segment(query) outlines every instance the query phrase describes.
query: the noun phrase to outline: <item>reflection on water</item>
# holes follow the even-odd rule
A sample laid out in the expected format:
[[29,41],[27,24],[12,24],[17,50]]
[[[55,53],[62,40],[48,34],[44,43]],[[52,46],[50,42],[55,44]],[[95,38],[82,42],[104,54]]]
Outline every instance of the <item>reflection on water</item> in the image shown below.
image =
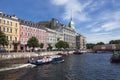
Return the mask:
[[84,54],[82,55],[72,55],[66,56],[64,57],[65,61],[65,62],[57,64],[50,64],[38,66],[34,68],[25,68],[14,70],[7,71],[1,72],[0,73],[0,80],[119,80],[120,78],[120,64],[114,64],[110,63],[110,60],[111,54]]

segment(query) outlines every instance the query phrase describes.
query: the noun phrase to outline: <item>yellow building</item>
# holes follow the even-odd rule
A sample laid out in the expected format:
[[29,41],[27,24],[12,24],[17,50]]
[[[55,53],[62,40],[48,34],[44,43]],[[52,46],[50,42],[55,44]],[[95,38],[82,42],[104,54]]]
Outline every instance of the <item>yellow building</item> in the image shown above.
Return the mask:
[[0,13],[0,30],[4,32],[5,33],[7,38],[9,42],[9,45],[5,47],[7,49],[5,50],[11,51],[20,49],[18,48],[20,47],[16,47],[18,46],[17,42],[18,44],[20,40],[20,27],[18,19],[15,15],[10,16],[10,15],[5,14],[1,12]]

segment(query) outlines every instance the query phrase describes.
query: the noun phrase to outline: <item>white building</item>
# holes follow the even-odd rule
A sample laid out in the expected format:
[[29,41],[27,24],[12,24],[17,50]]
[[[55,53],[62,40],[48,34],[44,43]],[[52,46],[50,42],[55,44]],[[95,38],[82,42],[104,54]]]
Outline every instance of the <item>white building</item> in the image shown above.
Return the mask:
[[59,40],[63,40],[63,34],[62,33],[55,30],[49,28],[45,28],[48,34],[47,44],[50,44],[53,48],[54,50],[56,48],[55,45]]

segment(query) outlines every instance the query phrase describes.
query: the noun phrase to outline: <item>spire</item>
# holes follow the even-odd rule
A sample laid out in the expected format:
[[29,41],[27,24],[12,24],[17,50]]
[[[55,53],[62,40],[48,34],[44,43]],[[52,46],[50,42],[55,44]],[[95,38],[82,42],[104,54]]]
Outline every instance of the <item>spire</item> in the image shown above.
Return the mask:
[[71,15],[70,16],[72,22],[72,9],[71,11]]
[[70,21],[68,25],[70,28],[75,29],[74,24],[74,22],[72,20],[72,11],[71,9]]

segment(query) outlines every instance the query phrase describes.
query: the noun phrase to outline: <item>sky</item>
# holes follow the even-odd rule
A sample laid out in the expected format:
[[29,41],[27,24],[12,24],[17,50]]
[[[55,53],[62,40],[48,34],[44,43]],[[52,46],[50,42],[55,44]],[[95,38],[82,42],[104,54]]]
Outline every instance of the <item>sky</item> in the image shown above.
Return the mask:
[[113,40],[120,39],[120,0],[0,0],[0,11],[1,11],[6,14],[11,15],[15,14],[18,18],[24,19],[30,21],[37,22],[42,21],[51,20],[51,18],[55,18],[59,20],[62,24],[68,25],[71,15],[74,23],[75,24],[76,32],[85,36],[87,41],[87,43],[95,43],[100,42],[109,43],[110,40]]

